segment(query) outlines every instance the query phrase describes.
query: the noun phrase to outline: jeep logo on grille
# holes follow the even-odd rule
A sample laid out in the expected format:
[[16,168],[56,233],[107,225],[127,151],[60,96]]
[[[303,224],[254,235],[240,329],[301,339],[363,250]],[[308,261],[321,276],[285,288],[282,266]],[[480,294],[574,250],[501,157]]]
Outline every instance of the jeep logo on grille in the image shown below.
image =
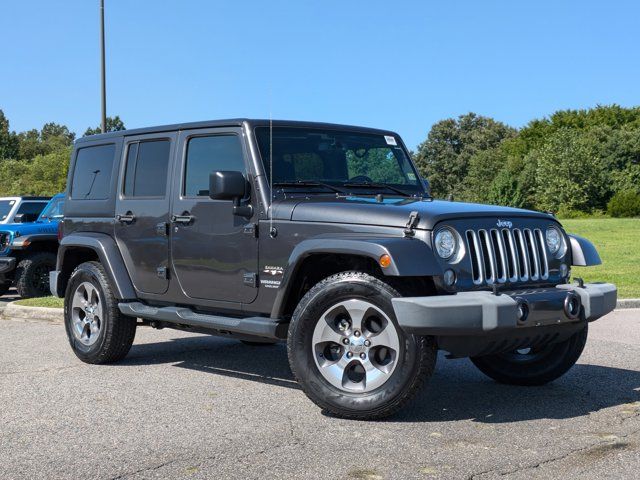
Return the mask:
[[512,224],[513,225],[511,221],[505,221],[498,219],[497,226],[500,227],[512,228]]

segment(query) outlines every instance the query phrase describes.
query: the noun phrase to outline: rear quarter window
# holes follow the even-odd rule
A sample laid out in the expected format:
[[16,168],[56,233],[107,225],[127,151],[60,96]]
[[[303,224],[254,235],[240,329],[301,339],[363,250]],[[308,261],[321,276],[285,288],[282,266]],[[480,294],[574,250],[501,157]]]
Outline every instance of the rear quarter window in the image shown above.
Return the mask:
[[104,200],[109,198],[110,194],[111,180],[116,148],[114,144],[100,145],[80,148],[77,153],[70,193],[71,197],[76,200]]

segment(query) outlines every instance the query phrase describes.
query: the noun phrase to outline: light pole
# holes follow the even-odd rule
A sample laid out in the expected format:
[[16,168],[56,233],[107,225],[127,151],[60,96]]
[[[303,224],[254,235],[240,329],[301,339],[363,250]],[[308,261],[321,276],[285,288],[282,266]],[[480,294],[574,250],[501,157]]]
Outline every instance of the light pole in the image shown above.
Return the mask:
[[104,20],[104,0],[100,0],[100,24],[101,46],[101,132],[106,133],[106,87],[105,64],[105,43]]

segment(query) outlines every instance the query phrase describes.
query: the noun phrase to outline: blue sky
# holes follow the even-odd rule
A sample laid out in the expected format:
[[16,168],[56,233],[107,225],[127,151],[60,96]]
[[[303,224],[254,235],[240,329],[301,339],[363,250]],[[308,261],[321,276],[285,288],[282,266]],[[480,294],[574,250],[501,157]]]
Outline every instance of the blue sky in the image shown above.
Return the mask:
[[[640,1],[402,1],[350,0],[284,1],[106,0],[108,114],[119,114],[129,128],[177,122],[243,116],[325,121],[389,128],[400,132],[411,149],[424,139],[431,125],[441,119],[473,111],[518,126],[562,108],[579,108],[612,103],[628,106],[640,105]],[[0,7],[0,107],[10,119],[12,130],[39,128],[47,121],[62,122],[78,133],[99,123],[98,0],[5,0]]]

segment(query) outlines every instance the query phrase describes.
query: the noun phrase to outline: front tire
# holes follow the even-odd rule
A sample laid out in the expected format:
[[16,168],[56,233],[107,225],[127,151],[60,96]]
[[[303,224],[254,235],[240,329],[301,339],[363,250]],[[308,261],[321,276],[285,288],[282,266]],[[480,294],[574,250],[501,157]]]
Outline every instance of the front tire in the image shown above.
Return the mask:
[[307,396],[322,409],[338,417],[354,419],[379,419],[393,414],[409,401],[432,374],[436,360],[436,347],[432,338],[407,335],[398,325],[390,299],[401,295],[387,284],[370,275],[358,272],[345,272],[328,277],[309,290],[299,303],[293,315],[289,329],[287,345],[290,365],[295,377]]
[[86,363],[99,364],[115,362],[125,357],[131,348],[135,336],[137,319],[123,315],[118,308],[117,301],[112,292],[106,272],[99,262],[86,262],[78,266],[72,274],[67,286],[64,305],[64,317],[67,336],[72,349],[78,358]]
[[562,376],[576,363],[582,352],[586,343],[588,332],[588,327],[586,323],[583,329],[564,341],[535,349],[521,349],[514,352],[477,357],[472,357],[471,360],[481,372],[500,383],[524,386],[534,386],[546,384]]
[[50,295],[49,280],[49,272],[55,269],[56,263],[56,254],[49,252],[37,252],[29,255],[20,261],[16,269],[15,278],[15,285],[19,295],[23,298],[30,298],[46,296]]

